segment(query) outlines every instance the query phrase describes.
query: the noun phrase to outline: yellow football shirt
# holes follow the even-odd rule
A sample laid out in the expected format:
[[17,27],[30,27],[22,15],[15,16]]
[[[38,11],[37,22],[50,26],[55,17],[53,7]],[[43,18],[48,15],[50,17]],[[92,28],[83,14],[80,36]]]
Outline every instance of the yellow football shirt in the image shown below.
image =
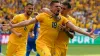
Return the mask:
[[46,13],[41,13],[37,16],[36,17],[36,18],[40,24],[40,32],[38,37],[36,41],[37,46],[40,46],[42,49],[42,46],[46,45],[52,48],[53,46],[54,48],[54,43],[58,35],[59,31],[59,25],[64,24],[62,23],[67,23],[68,21],[66,18],[60,15],[58,15],[62,18],[61,19],[59,22],[55,21],[53,17]]
[[[13,33],[10,34],[9,39],[10,42],[16,44],[26,44],[28,35],[28,33],[34,26],[34,24],[29,25],[27,26],[14,28],[14,32],[15,31],[22,34],[22,37],[19,37]],[[15,24],[21,22],[25,20],[28,20],[33,19],[31,17],[27,19],[27,17],[23,14],[18,14],[20,15],[16,15],[12,20],[13,23]]]
[[[67,49],[66,45],[69,43],[69,38],[65,32],[64,31],[60,31],[57,38],[55,42],[55,48],[58,47],[62,48]],[[68,15],[69,16],[65,19],[67,19],[72,22],[72,23],[76,25],[76,20],[72,17]]]
[[67,19],[71,21],[75,26],[76,24],[76,19],[72,17],[71,17],[69,14]]

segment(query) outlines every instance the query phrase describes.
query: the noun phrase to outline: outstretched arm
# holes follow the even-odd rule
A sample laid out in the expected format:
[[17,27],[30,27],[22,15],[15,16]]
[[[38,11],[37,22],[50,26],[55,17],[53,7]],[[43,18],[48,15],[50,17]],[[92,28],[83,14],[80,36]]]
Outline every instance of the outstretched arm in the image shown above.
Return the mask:
[[20,22],[16,24],[12,24],[11,21],[9,24],[12,28],[21,27],[31,24],[37,22],[37,21],[34,17],[33,19]]
[[68,27],[77,32],[88,36],[92,38],[96,38],[96,36],[92,33],[95,31],[87,32],[86,32],[82,30],[81,29],[70,22],[66,23],[67,26]]

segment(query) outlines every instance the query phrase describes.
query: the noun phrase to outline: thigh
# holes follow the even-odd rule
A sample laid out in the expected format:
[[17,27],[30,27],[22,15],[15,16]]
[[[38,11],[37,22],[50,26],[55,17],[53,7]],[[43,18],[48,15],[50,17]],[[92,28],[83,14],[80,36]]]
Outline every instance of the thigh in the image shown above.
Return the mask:
[[67,52],[67,49],[61,49],[61,56],[66,56]]
[[61,55],[61,51],[59,47],[55,47],[54,51],[55,51],[53,56],[60,56]]
[[25,56],[26,52],[26,45],[19,45],[16,52],[16,56]]
[[7,47],[7,52],[6,50],[7,54],[6,56],[13,56],[14,55],[16,51],[17,45],[13,44],[10,42],[8,42]]
[[51,49],[50,48],[46,46],[42,46],[42,49],[40,45],[40,48],[39,46],[37,47],[36,45],[37,52],[38,52],[40,56],[51,56]]

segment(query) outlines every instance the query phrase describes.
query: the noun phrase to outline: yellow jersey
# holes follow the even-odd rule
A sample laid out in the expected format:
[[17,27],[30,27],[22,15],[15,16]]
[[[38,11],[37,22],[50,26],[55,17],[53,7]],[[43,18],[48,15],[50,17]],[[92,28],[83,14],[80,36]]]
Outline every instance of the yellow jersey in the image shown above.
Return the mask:
[[[66,44],[67,46],[69,42],[69,37],[67,35],[64,31],[60,31],[57,38],[55,42],[55,48],[58,47],[62,48],[67,49],[67,48]],[[76,20],[72,17],[68,15],[67,19],[72,22],[72,23],[76,25]]]
[[64,24],[62,23],[67,23],[68,21],[66,18],[60,15],[58,15],[62,18],[61,19],[59,22],[55,21],[53,17],[50,15],[46,13],[40,13],[40,14],[36,16],[36,18],[40,24],[40,32],[38,37],[36,41],[37,46],[41,46],[42,49],[42,46],[46,45],[52,48],[54,47],[54,43],[58,35],[59,31],[59,25]]
[[[34,24],[32,24],[27,26],[14,28],[12,29],[17,32],[22,34],[22,37],[18,37],[16,34],[12,33],[10,34],[9,39],[10,42],[16,44],[26,44],[29,31],[34,27]],[[15,24],[21,22],[25,20],[29,20],[33,18],[29,17],[31,18],[27,18],[24,14],[20,14],[15,16],[14,17],[12,20],[13,23]]]

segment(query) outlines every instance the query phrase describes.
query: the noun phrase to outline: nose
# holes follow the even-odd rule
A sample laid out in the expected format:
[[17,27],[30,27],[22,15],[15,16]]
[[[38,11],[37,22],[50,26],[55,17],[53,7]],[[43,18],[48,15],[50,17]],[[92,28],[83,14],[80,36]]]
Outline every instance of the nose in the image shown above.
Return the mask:
[[61,7],[58,7],[58,11],[62,10],[61,9]]
[[33,8],[29,8],[29,11],[33,11]]
[[61,9],[60,5],[58,8],[59,9]]
[[30,9],[30,11],[33,11],[33,9]]

